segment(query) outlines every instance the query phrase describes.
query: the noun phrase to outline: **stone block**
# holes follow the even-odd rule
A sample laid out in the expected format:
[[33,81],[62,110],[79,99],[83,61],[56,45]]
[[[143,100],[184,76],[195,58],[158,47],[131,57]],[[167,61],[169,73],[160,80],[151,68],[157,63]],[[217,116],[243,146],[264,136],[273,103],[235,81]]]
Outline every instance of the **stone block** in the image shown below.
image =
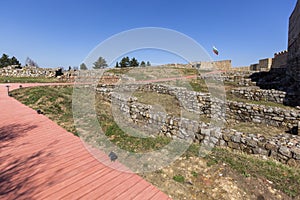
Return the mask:
[[239,143],[232,142],[228,142],[228,147],[232,148],[233,149],[240,149],[240,147]]
[[265,144],[265,148],[268,150],[273,150],[271,151],[277,152],[278,148],[278,146],[274,143],[269,142]]
[[289,158],[293,157],[292,156],[292,153],[290,149],[284,146],[281,146],[278,151],[279,153]]
[[257,148],[257,141],[254,140],[250,138],[247,138],[246,141],[247,146],[255,148],[256,146]]

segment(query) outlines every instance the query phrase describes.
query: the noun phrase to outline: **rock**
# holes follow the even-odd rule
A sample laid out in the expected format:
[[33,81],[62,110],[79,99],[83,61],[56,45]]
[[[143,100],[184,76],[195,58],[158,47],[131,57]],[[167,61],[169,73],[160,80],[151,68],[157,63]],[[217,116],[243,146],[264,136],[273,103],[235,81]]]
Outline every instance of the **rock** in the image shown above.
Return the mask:
[[223,134],[223,138],[225,142],[226,140],[226,142],[230,141],[230,136],[225,134]]
[[206,136],[210,136],[211,130],[209,129],[201,129],[201,134],[205,135]]
[[241,141],[241,136],[240,135],[236,133],[235,135],[231,136],[231,141],[235,142],[236,143],[240,143]]
[[275,152],[278,150],[278,146],[277,148],[276,144],[268,142],[269,143],[266,143],[265,147],[267,150],[271,150]]
[[268,155],[268,151],[264,149],[257,147],[255,148],[252,149],[252,150],[254,154],[264,155]]
[[210,141],[215,145],[217,144],[219,140],[218,139],[214,137],[210,137]]
[[273,117],[272,119],[276,121],[279,121],[281,122],[285,119],[283,117]]
[[257,141],[254,140],[250,138],[247,138],[246,141],[247,146],[252,147],[256,147],[257,145]]
[[292,158],[288,160],[287,163],[289,166],[294,167],[300,167],[300,161],[298,160],[296,160]]
[[300,148],[294,147],[292,149],[293,158],[297,160],[300,160]]
[[291,153],[290,149],[284,146],[281,146],[278,151],[279,153],[289,158],[291,158],[292,157],[292,153]]
[[240,149],[239,143],[229,142],[228,143],[228,147],[235,149]]

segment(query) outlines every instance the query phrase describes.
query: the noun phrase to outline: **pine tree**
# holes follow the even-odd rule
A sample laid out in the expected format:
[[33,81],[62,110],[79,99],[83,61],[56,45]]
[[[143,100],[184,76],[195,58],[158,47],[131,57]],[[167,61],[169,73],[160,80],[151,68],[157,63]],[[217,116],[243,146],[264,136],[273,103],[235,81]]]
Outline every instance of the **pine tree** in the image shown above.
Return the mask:
[[10,61],[8,55],[5,54],[4,53],[0,59],[0,68],[6,67],[10,65]]
[[130,65],[130,61],[128,55],[127,57],[123,57],[121,61],[120,62],[120,67],[123,68],[131,66]]
[[88,69],[86,65],[84,64],[86,63],[82,63],[80,66],[80,70],[87,70]]
[[100,69],[104,68],[108,66],[105,59],[104,58],[100,56],[96,62],[94,63],[92,64],[94,64],[93,69]]
[[130,67],[135,67],[139,66],[139,63],[135,57],[133,57],[130,61]]
[[148,60],[146,66],[151,66],[151,64]]
[[10,59],[8,55],[5,54],[4,53],[0,59],[0,68],[6,67],[12,65],[17,65],[19,68],[21,65],[21,64],[17,59],[17,58],[13,56],[11,59]]
[[143,61],[141,61],[140,65],[141,67],[145,67],[146,65],[147,64]]

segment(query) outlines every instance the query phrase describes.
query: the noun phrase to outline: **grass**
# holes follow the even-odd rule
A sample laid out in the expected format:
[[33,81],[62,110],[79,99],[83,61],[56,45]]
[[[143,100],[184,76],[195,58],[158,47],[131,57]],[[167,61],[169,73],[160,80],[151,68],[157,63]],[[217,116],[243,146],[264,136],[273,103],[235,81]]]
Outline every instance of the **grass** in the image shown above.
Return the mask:
[[262,101],[264,100],[258,101],[245,99],[240,97],[238,97],[230,93],[232,92],[228,91],[227,90],[226,96],[227,100],[240,102],[252,104],[267,106],[273,107],[277,107],[285,109],[292,109],[292,107],[283,105],[283,104],[267,101]]
[[35,77],[6,77],[0,76],[0,83],[44,83],[59,82],[58,79],[54,78]]
[[258,133],[265,136],[276,136],[276,135],[284,133],[285,131],[287,131],[282,128],[271,126],[263,124],[259,124],[250,122],[240,122],[240,123],[232,125],[232,123],[227,124],[227,127],[230,128],[234,129],[241,132],[246,133],[254,134],[258,134]]
[[189,81],[190,86],[192,87],[193,91],[205,93],[208,93],[209,91],[204,79],[193,79]]
[[113,143],[118,145],[118,147],[131,152],[147,152],[159,149],[164,146],[168,144],[171,140],[170,138],[162,137],[162,136],[142,138],[133,136],[127,133],[117,125],[113,118],[112,111],[109,103],[105,102],[98,96],[96,96],[96,111],[98,116],[98,120],[105,134],[109,139]]
[[119,74],[125,74],[129,72],[129,71],[133,69],[131,68],[114,68],[107,70],[108,73]]
[[145,104],[153,105],[154,109],[157,111],[166,112],[167,114],[179,117],[181,113],[181,108],[179,102],[176,97],[170,95],[157,93],[155,92],[135,92],[134,91],[133,96],[137,97],[138,102]]
[[206,156],[209,166],[216,164],[223,163],[227,164],[234,170],[246,177],[250,176],[255,177],[266,179],[273,182],[275,188],[284,192],[290,196],[293,197],[297,196],[300,192],[300,187],[299,189],[300,181],[300,168],[293,168],[275,161],[271,160],[263,160],[253,156],[242,153],[235,152],[227,149],[215,148],[212,153]]
[[194,177],[198,177],[198,173],[194,171],[192,171],[192,176]]
[[194,68],[173,68],[179,71],[181,75],[186,76],[193,75],[197,75],[198,74],[198,70]]
[[185,179],[182,175],[175,175],[174,177],[173,175],[173,180],[175,180],[175,181],[180,183],[184,183]]
[[136,152],[140,153],[143,152],[148,152],[159,149],[166,145],[170,142],[170,139],[165,137],[159,137],[151,138],[153,137],[143,138],[135,137],[128,134],[123,131],[115,122],[111,122],[111,125],[102,128],[106,129],[105,134],[110,140],[113,143],[118,145],[118,147],[130,152]]
[[24,88],[15,90],[11,92],[12,96],[26,105],[34,109],[39,109],[43,111],[45,115],[47,115],[50,119],[54,121],[67,130],[77,135],[75,128],[73,124],[72,103],[71,104],[72,98],[73,87],[69,86],[48,86],[44,87]]

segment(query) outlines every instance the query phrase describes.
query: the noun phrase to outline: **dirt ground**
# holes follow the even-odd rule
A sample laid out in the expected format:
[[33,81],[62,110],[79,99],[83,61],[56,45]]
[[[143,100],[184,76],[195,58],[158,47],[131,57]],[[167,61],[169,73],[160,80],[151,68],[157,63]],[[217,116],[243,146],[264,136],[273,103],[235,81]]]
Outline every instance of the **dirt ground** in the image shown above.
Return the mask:
[[[156,186],[175,200],[218,200],[222,199],[227,200],[239,200],[243,199],[260,200],[287,200],[292,199],[280,191],[274,189],[272,182],[265,179],[261,179],[253,177],[246,177],[236,172],[224,163],[221,163],[208,167],[207,162],[204,158],[194,157],[182,157],[170,166],[159,171],[140,174],[142,177]],[[177,175],[181,175],[184,177],[184,181],[180,182],[174,180],[173,177]],[[295,199],[300,199],[299,197]]]

